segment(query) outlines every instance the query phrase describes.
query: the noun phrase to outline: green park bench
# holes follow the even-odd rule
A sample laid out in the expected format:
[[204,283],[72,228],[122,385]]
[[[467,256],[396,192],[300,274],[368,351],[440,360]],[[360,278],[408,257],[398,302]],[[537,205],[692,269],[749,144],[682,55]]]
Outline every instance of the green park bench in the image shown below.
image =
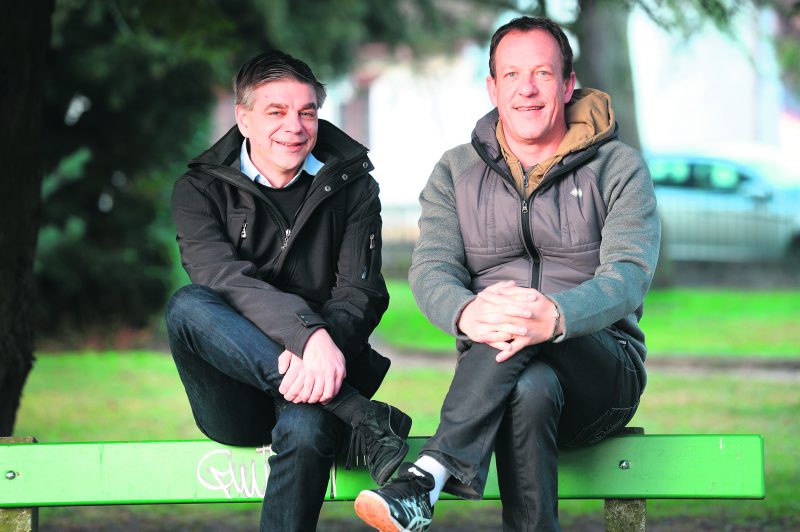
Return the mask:
[[[262,499],[269,473],[269,448],[229,447],[209,441],[163,441],[84,443],[32,443],[32,438],[1,438],[0,447],[0,531],[36,531],[39,507],[54,506],[254,502]],[[633,429],[632,433],[612,437],[596,445],[578,450],[562,451],[559,458],[559,499],[604,499],[606,529],[626,532],[645,529],[645,500],[650,499],[763,499],[765,495],[763,439],[761,435],[645,435]],[[338,462],[332,469],[326,501],[352,501],[362,489],[375,487],[365,469],[347,470]],[[500,499],[493,465],[485,495],[485,499]],[[415,457],[424,439],[411,437],[409,457]]]

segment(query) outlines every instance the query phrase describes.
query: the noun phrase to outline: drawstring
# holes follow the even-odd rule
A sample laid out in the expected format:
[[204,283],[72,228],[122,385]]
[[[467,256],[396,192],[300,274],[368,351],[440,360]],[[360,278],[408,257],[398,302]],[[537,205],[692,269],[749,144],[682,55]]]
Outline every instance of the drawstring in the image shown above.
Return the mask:
[[366,464],[367,450],[367,437],[364,435],[360,426],[352,426],[350,441],[345,469],[350,470],[354,465],[358,467],[358,457],[361,456],[364,458],[364,464]]

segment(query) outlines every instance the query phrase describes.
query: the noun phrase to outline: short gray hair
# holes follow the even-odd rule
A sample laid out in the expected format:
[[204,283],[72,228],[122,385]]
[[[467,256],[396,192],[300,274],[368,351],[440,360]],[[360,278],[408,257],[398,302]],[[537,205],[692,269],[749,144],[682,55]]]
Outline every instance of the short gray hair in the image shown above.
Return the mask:
[[257,88],[266,83],[290,79],[312,86],[316,94],[318,108],[322,106],[326,98],[326,92],[325,85],[318,80],[308,65],[304,62],[280,51],[274,50],[258,55],[247,61],[240,69],[234,80],[234,89],[236,105],[240,105],[248,109],[252,109],[252,94]]

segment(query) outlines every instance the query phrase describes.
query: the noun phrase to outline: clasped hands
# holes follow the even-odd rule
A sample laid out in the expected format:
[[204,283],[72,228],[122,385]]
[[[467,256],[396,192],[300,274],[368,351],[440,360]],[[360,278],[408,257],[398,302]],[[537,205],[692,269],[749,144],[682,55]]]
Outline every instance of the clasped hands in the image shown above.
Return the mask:
[[[463,310],[457,324],[459,329],[474,342],[487,344],[501,351],[495,356],[498,363],[511,357],[525,347],[544,342],[552,337],[554,330],[556,311],[554,303],[536,289],[516,286],[513,281],[502,281],[488,287],[477,295]],[[558,333],[562,332],[560,323]]]
[[278,372],[284,376],[279,387],[279,391],[287,401],[295,403],[319,403],[326,404],[338,394],[343,380],[346,375],[345,358],[326,330],[321,328],[312,333],[305,345],[302,358],[287,350],[283,351],[278,357]]
[[[458,322],[458,328],[474,342],[485,343],[499,350],[495,360],[501,362],[513,356],[523,348],[549,340],[553,333],[555,313],[554,303],[537,290],[517,286],[511,281],[502,281],[488,287],[464,308]],[[287,350],[282,352],[278,360],[278,372],[284,376],[278,390],[286,400],[296,403],[320,403],[325,404],[337,395],[346,374],[345,358],[325,329],[318,329],[309,338],[305,346],[302,358]],[[557,334],[562,333],[560,325]]]

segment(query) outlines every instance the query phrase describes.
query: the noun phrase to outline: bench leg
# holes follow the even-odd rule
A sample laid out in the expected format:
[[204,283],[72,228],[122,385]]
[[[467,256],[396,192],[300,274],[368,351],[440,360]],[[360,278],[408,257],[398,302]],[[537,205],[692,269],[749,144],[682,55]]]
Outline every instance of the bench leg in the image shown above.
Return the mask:
[[607,532],[644,532],[646,529],[646,499],[605,499],[605,528]]
[[0,530],[4,532],[38,532],[38,508],[0,508]]
[[[605,511],[605,529],[609,532],[644,532],[646,529],[646,499],[607,499],[604,501]],[[645,434],[644,428],[640,427],[625,427],[619,434]]]
[[[0,508],[0,531],[5,532],[38,532],[38,508]],[[0,444],[17,444],[36,443],[35,437],[1,437]],[[5,481],[7,480],[0,477],[0,481]],[[1,473],[6,473],[4,469]]]

